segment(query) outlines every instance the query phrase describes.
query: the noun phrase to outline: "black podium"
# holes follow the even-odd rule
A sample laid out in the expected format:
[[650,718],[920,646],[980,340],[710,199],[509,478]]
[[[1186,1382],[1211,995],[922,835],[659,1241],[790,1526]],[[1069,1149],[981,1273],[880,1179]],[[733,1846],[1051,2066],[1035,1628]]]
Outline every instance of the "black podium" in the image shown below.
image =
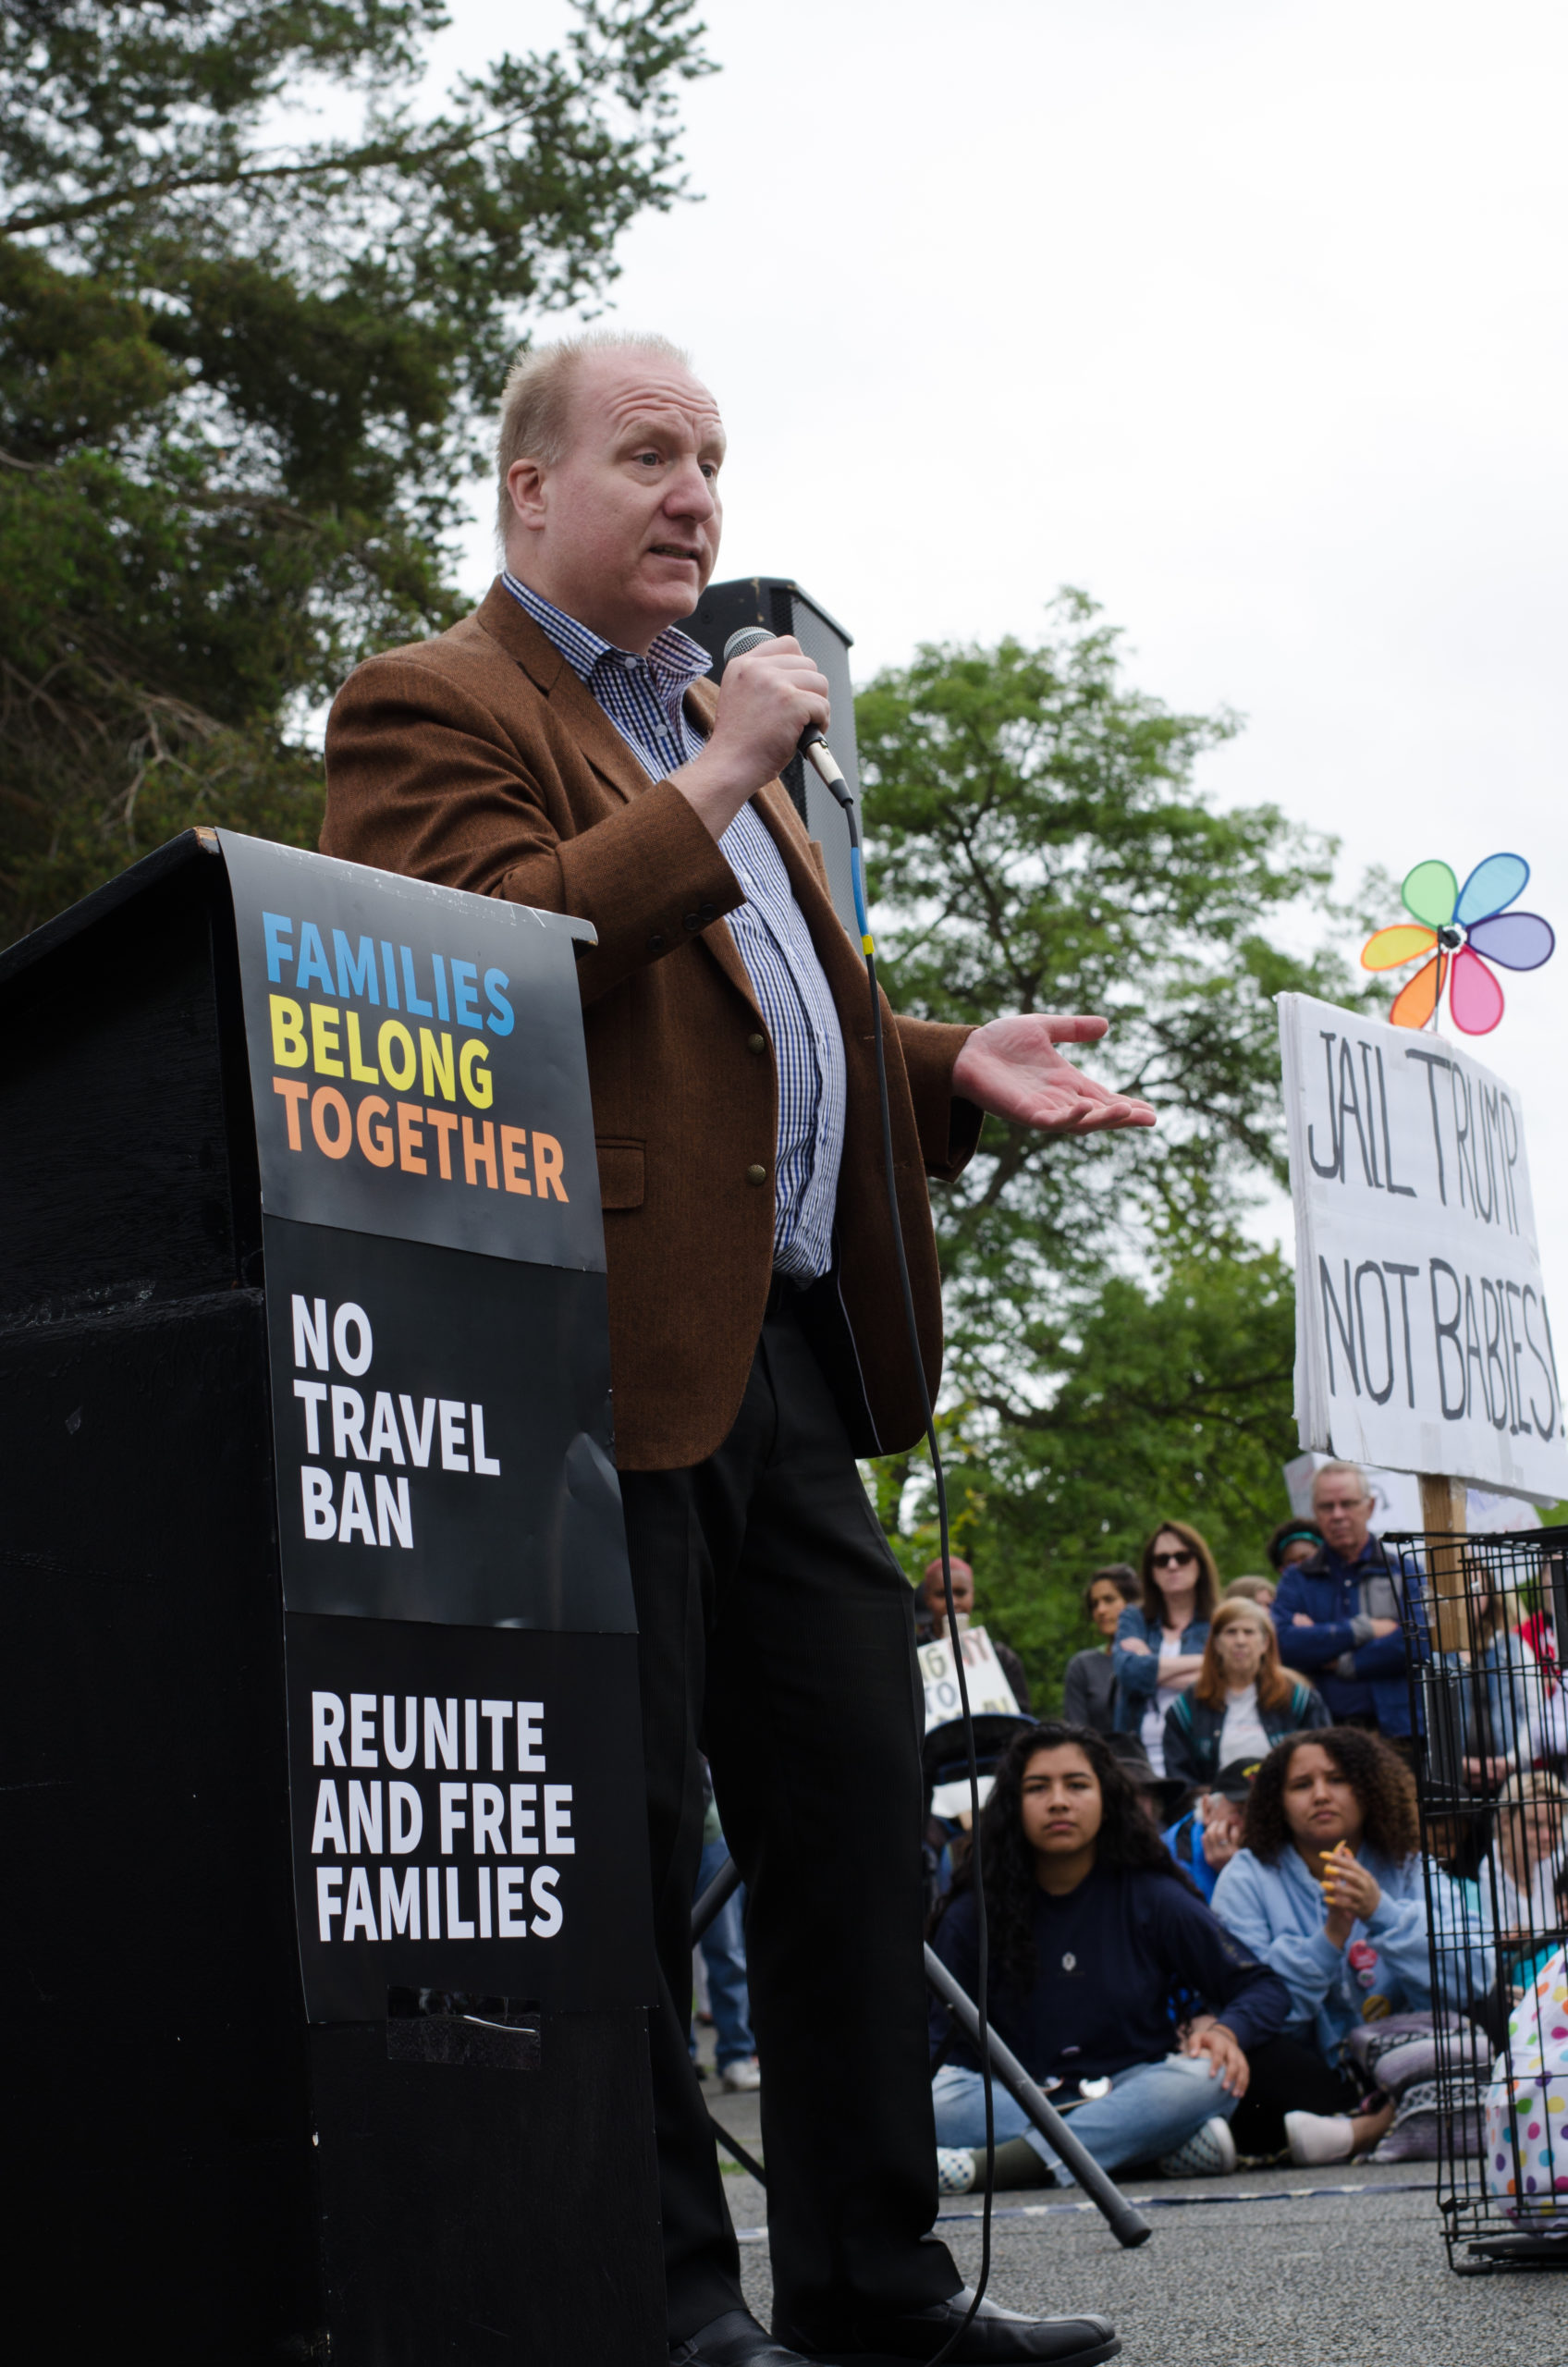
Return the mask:
[[1,1749],[10,2012],[8,2324],[18,2355],[425,2367],[654,2367],[667,2356],[645,2024],[653,1988],[631,1598],[611,1453],[603,1242],[572,949],[584,926],[217,832],[185,835],[0,958],[0,1412],[5,1438]]

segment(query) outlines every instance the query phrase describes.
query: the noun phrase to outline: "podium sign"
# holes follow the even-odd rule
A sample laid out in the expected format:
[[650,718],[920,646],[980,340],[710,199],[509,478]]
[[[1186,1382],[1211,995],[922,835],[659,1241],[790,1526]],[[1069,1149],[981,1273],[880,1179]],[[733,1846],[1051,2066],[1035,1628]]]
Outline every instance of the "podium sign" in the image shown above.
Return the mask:
[[260,1173],[288,1677],[291,1810],[300,1956],[312,2019],[384,2017],[389,1986],[606,2005],[652,2003],[633,1606],[611,1440],[602,1227],[573,946],[583,924],[219,832],[232,891]]
[[29,2003],[29,2033],[6,2096],[13,2146],[29,2166],[14,2217],[10,2323],[19,2346],[96,2359],[144,2326],[178,2367],[330,2358],[341,2367],[422,2367],[436,2360],[657,2367],[667,2351],[646,2011],[655,1995],[633,1607],[612,1442],[603,1237],[574,949],[587,926],[241,838],[189,832],[0,956],[0,1402],[8,1446],[0,1619],[0,1802],[9,1827],[6,1974]]
[[1478,1488],[1554,1503],[1568,1491],[1562,1394],[1537,1245],[1522,1106],[1513,1087],[1448,1039],[1362,1018],[1293,993],[1279,999],[1288,1145],[1297,1240],[1296,1416],[1303,1446],[1388,1469],[1448,1475]]
[[224,831],[217,832],[234,898],[263,1210],[269,1215],[601,1274],[605,1270],[590,1099],[572,945],[594,936],[588,924]]

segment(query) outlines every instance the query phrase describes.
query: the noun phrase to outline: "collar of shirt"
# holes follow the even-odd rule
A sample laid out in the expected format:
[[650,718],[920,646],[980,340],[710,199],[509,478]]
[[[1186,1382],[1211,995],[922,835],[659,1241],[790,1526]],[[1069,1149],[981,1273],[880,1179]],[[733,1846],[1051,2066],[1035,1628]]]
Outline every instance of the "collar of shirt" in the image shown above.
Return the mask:
[[[1376,1571],[1397,1566],[1394,1555],[1386,1554],[1378,1539],[1370,1532],[1362,1549],[1354,1557],[1346,1557],[1326,1543],[1320,1547],[1315,1558],[1316,1575],[1326,1575],[1341,1578],[1348,1577],[1358,1583],[1369,1566]],[[1302,1565],[1311,1570],[1313,1564]]]
[[[774,1047],[778,1079],[774,1262],[776,1272],[803,1283],[828,1270],[844,1125],[845,1068],[842,1037],[832,995],[792,891],[784,860],[765,822],[749,803],[741,807],[718,842],[745,893],[745,901],[729,915],[730,931]],[[645,657],[621,650],[504,570],[505,588],[557,648],[653,779],[657,780],[699,752],[704,735],[682,705],[691,683],[711,669],[707,653],[674,627],[659,632]]]
[[663,705],[681,700],[692,683],[710,672],[712,662],[705,649],[673,626],[663,629],[653,640],[645,657],[620,648],[561,609],[504,570],[501,580],[508,592],[542,629],[584,683],[592,686],[592,676],[606,661],[628,673],[643,667],[654,676]]

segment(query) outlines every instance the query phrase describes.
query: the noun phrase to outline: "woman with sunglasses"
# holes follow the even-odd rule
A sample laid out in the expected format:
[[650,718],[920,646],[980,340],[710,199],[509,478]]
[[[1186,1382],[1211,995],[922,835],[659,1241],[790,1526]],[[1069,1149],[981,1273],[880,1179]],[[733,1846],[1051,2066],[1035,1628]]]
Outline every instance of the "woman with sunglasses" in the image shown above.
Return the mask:
[[1141,1559],[1141,1600],[1121,1613],[1112,1658],[1117,1684],[1116,1730],[1138,1734],[1157,1774],[1165,1775],[1165,1720],[1177,1699],[1198,1680],[1219,1582],[1212,1552],[1200,1534],[1185,1523],[1167,1521],[1146,1541]]

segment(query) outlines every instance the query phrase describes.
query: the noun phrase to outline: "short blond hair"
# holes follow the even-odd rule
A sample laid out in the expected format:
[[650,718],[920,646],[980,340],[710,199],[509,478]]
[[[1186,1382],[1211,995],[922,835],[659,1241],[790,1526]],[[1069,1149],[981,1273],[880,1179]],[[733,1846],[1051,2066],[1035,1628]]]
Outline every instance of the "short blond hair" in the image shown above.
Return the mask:
[[1313,1473],[1311,1483],[1311,1500],[1315,1505],[1317,1484],[1327,1479],[1343,1476],[1353,1478],[1360,1490],[1360,1501],[1370,1501],[1372,1493],[1364,1470],[1358,1464],[1344,1460],[1336,1460],[1326,1463]]
[[504,544],[512,512],[508,483],[510,469],[520,459],[533,459],[546,469],[557,466],[570,448],[570,413],[573,384],[582,361],[592,353],[621,350],[648,353],[691,369],[691,354],[662,335],[603,328],[521,350],[511,366],[503,392],[497,439],[497,532]]

